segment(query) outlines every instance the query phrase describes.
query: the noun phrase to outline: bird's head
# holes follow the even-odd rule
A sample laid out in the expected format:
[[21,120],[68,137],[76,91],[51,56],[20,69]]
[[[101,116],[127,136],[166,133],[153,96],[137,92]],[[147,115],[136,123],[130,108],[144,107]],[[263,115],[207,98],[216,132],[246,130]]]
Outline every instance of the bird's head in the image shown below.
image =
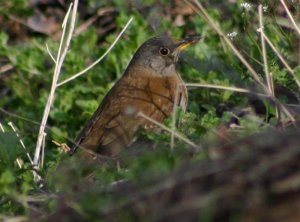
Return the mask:
[[165,76],[170,75],[176,73],[175,68],[176,63],[181,52],[185,49],[199,41],[202,38],[199,36],[193,36],[186,38],[181,41],[174,40],[174,39],[167,35],[152,38],[147,41],[142,45],[140,47],[135,54],[132,60],[130,65],[139,65],[144,67],[149,68],[159,75]]

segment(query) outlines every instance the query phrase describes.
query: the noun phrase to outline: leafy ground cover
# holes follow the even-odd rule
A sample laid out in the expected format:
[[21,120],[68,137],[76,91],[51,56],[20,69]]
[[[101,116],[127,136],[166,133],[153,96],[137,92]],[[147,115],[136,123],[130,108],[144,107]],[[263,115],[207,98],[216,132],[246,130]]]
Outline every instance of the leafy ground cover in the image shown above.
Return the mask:
[[[299,113],[299,81],[300,76],[299,33],[289,17],[290,12],[299,28],[299,2],[287,2],[288,12],[280,1],[263,1],[251,3],[236,0],[226,1],[203,1],[204,12],[196,1],[148,1],[144,3],[121,1],[79,1],[77,21],[69,52],[64,62],[59,81],[65,80],[97,60],[107,49],[131,17],[133,21],[109,54],[100,63],[83,75],[57,88],[46,127],[45,154],[38,170],[33,167],[29,158],[33,159],[40,124],[51,87],[54,64],[47,50],[47,46],[54,56],[58,51],[62,22],[70,4],[66,1],[49,1],[8,1],[0,4],[0,105],[0,212],[1,218],[50,220],[101,220],[101,216],[115,212],[114,205],[127,207],[129,202],[145,203],[137,197],[143,190],[159,190],[160,181],[167,183],[174,173],[180,179],[184,171],[207,164],[213,168],[200,167],[199,169],[208,171],[215,167],[215,161],[226,160],[226,147],[230,147],[230,154],[250,147],[243,142],[245,138],[254,138],[273,133],[284,138],[286,129],[296,124]],[[178,65],[178,69],[186,83],[190,83],[188,111],[183,114],[179,109],[176,116],[176,130],[199,147],[195,149],[177,137],[175,145],[171,152],[170,145],[171,135],[167,132],[160,134],[146,134],[140,131],[140,137],[146,143],[138,143],[121,154],[120,169],[112,159],[96,165],[79,159],[76,155],[71,158],[51,141],[71,144],[77,134],[116,80],[121,76],[136,49],[147,39],[166,32],[178,39],[198,33],[204,36],[203,41],[183,54]],[[122,210],[115,220],[132,221],[136,215]],[[267,36],[265,50],[261,43],[259,5],[262,10],[263,33]],[[284,142],[275,142],[271,146],[282,150]],[[232,43],[247,63],[241,60],[228,41]],[[213,220],[214,210],[210,208],[211,215],[207,215],[206,221]],[[164,124],[172,129],[172,117]],[[161,219],[154,213],[150,220]],[[230,219],[237,220],[233,210]],[[274,46],[277,52],[268,44],[268,39]],[[283,65],[280,55],[288,65]],[[142,191],[134,194],[133,190]],[[211,202],[204,202],[209,207]]]

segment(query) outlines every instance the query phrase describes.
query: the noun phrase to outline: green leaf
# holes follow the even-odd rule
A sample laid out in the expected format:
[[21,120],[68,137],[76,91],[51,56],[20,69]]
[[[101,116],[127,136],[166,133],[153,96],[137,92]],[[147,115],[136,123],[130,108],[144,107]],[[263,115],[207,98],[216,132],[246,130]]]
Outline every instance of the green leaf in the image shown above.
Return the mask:
[[8,185],[14,183],[15,181],[15,177],[11,171],[10,170],[6,170],[1,174],[0,179],[0,184],[4,185]]

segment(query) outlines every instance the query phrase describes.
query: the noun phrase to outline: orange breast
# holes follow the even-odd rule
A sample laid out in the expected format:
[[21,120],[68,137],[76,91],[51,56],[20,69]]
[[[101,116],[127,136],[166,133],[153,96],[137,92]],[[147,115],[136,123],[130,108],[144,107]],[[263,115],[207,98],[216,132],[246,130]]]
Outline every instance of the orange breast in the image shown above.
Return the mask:
[[[177,104],[185,111],[187,103],[187,91],[183,81],[177,73],[174,73],[174,75],[168,76],[163,76],[153,75],[149,70],[142,72],[139,69],[136,75],[134,72],[126,79],[127,84],[122,91],[121,94],[132,98],[129,102],[129,106],[136,112],[142,112],[148,116],[159,122],[161,122],[166,118],[170,116],[173,110],[176,93],[178,93],[177,98]],[[147,121],[140,119],[139,117],[138,123],[143,124],[142,126],[146,128],[153,125]]]

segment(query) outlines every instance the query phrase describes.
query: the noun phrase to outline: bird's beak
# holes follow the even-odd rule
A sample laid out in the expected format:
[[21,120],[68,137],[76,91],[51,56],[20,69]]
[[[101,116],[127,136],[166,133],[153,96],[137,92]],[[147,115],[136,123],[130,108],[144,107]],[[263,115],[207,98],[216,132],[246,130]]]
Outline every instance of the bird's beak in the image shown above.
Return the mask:
[[201,39],[202,39],[202,36],[196,35],[195,36],[191,36],[184,39],[178,43],[175,51],[179,51],[180,52],[184,50],[190,46],[195,44],[196,43]]

